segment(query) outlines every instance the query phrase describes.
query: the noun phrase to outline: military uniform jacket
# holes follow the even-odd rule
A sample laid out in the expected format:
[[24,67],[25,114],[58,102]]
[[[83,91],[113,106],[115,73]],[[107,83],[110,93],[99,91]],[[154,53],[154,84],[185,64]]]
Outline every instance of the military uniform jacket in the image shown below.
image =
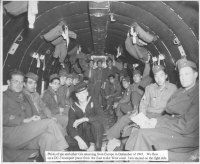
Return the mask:
[[123,97],[119,102],[120,103],[122,103],[130,105],[131,103],[131,93],[133,89],[133,87],[134,86],[130,85],[129,86],[125,91]]
[[30,117],[34,115],[39,115],[39,114],[32,103],[29,96],[25,94],[24,95],[24,99],[26,99],[26,103],[23,103],[23,100],[13,94],[13,92],[8,89],[4,92],[3,93],[3,126],[6,127],[13,127],[18,126],[25,123],[23,123],[23,120],[26,118]]
[[174,93],[169,100],[165,109],[168,114],[162,116],[157,118],[158,120],[156,127],[164,127],[172,130],[184,136],[191,137],[199,137],[199,86],[198,81],[195,86],[185,92],[183,88],[181,88]]
[[167,82],[165,83],[165,87],[162,92],[159,90],[159,86],[155,83],[148,86],[146,88],[144,95],[141,100],[139,108],[139,111],[144,113],[145,115],[148,111],[148,113],[161,113],[163,112],[165,107],[166,107],[167,102],[171,96],[177,89],[176,85],[175,85],[171,83]]
[[51,112],[48,107],[47,107],[45,102],[41,99],[40,95],[36,92],[30,93],[24,88],[23,87],[23,92],[29,96],[32,101],[32,102],[39,114],[41,118],[50,118],[51,116]]
[[64,85],[59,87],[58,92],[57,90],[57,94],[61,97],[62,100],[63,98],[62,102],[65,102],[65,105],[70,106],[72,105],[72,99],[70,97],[71,91],[72,93],[71,86],[69,88],[66,84]]
[[113,66],[112,66],[110,70],[108,67],[103,70],[102,78],[102,82],[106,82],[104,81],[108,80],[108,76],[111,74],[115,75],[117,73],[121,75],[122,75],[122,73],[117,67]]
[[95,76],[96,70],[95,69],[91,69],[91,74],[90,78],[89,75],[90,71],[90,67],[86,67],[84,70],[84,77],[89,77],[89,79],[90,79],[90,82],[94,83],[95,81]]
[[51,88],[49,86],[48,89],[44,92],[43,96],[43,100],[46,104],[49,109],[51,110],[52,114],[59,114],[60,112],[60,111],[59,107],[64,108],[65,108],[65,105],[64,100],[61,95],[57,94],[56,93],[57,97],[57,101],[56,101],[54,96],[55,94]]
[[121,92],[122,89],[119,81],[115,80],[113,84],[110,84],[110,88],[109,89],[106,93],[108,93],[105,95],[110,95],[117,96],[121,95],[122,90]]

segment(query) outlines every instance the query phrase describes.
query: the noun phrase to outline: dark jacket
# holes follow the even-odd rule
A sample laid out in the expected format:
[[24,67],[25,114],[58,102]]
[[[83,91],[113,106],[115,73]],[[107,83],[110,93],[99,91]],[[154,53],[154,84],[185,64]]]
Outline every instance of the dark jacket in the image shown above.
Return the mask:
[[[49,109],[51,110],[52,114],[58,114],[60,113],[60,109],[58,108],[66,108],[65,105],[64,99],[62,99],[62,96],[58,94],[53,92],[53,91],[49,86],[48,89],[44,92],[43,96],[43,100],[46,104]],[[55,93],[57,96],[57,102],[54,97]]]

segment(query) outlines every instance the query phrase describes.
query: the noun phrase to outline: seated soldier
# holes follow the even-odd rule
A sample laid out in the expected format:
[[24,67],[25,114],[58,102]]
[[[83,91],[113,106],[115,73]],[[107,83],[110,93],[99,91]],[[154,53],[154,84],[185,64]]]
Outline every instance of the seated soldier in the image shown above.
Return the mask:
[[[167,75],[165,69],[162,65],[158,65],[160,66],[156,66],[153,68],[154,78],[156,82],[156,83],[150,85],[146,87],[144,96],[143,97],[140,103],[139,109],[141,113],[142,112],[149,118],[156,116],[160,116],[164,110],[165,107],[167,102],[172,94],[177,90],[177,87],[173,84],[166,81]],[[134,113],[123,116],[107,133],[108,134],[107,138],[110,140],[114,138],[118,138],[121,136],[121,132],[124,128],[124,127],[132,122],[130,118],[137,114],[139,112],[135,111],[134,112]],[[123,137],[131,135],[129,130],[128,134],[124,135],[123,136]]]
[[133,111],[138,111],[139,104],[142,97],[144,93],[145,89],[145,87],[149,85],[152,81],[151,77],[149,76],[150,70],[150,65],[148,61],[146,64],[145,62],[145,67],[143,72],[143,76],[140,70],[134,70],[133,73],[133,81],[134,83],[132,85],[131,100],[132,106],[134,109]]
[[[30,97],[22,92],[24,81],[24,75],[18,70],[13,70],[8,73],[7,80],[8,88],[3,94],[3,144],[4,148],[11,151],[13,160],[18,157],[14,155],[18,155],[21,150],[28,149],[26,150],[35,149],[39,149],[44,161],[46,161],[45,151],[60,151],[66,149],[68,145],[56,122],[52,119],[41,119],[37,111],[34,107],[34,105],[30,99]],[[15,153],[12,152],[15,151]]]
[[56,118],[58,123],[60,123],[64,129],[66,129],[68,122],[68,109],[65,105],[64,99],[59,95],[58,96],[57,91],[60,85],[60,80],[58,75],[57,74],[53,74],[50,76],[50,80],[48,89],[44,92],[43,96],[43,100],[46,104],[49,109],[51,110],[52,116]]
[[104,124],[103,126],[104,119],[104,115],[103,111],[100,106],[98,101],[89,95],[87,89],[87,84],[83,82],[79,82],[75,87],[74,92],[76,99],[70,109],[69,114],[69,123],[67,127],[67,131],[69,135],[70,136],[66,136],[66,139],[69,143],[69,149],[75,151],[87,150],[89,145],[90,146],[89,151],[93,146],[93,150],[100,151],[102,146],[102,142],[104,130]]
[[77,74],[73,74],[73,78],[72,83],[74,86],[80,82],[79,75]]
[[[56,121],[58,120],[54,117],[52,117],[51,111],[49,109],[46,105],[46,104],[41,98],[39,94],[39,93],[36,92],[37,82],[37,81],[39,77],[31,72],[28,72],[26,75],[24,80],[24,84],[23,93],[28,95],[36,110],[31,111],[30,115],[32,115],[31,113],[34,113],[34,115],[38,115],[42,119],[50,118],[55,120]],[[66,130],[58,123],[58,125],[60,129],[64,136],[66,134]]]
[[108,76],[108,78],[110,85],[109,83],[109,88],[106,89],[108,89],[107,91],[107,95],[105,97],[107,104],[106,110],[109,110],[110,111],[110,115],[114,114],[113,113],[112,104],[113,106],[114,102],[117,102],[121,97],[121,86],[119,81],[115,80],[115,76],[112,74]]
[[[197,68],[195,63],[183,58],[178,61],[177,64],[179,75],[180,80],[182,87],[177,90],[170,98],[167,102],[166,106],[164,110],[166,111],[162,116],[155,118],[150,119],[146,124],[152,129],[140,129],[132,132],[129,138],[126,143],[125,149],[133,151],[152,151],[153,147],[157,150],[168,150],[169,154],[173,156],[176,152],[181,153],[188,153],[193,150],[199,148],[199,85],[197,79],[198,74],[197,72]],[[169,156],[170,161],[171,156]],[[151,101],[155,101],[154,99]]]
[[84,72],[84,77],[88,77],[89,79],[88,87],[89,87],[88,89],[90,90],[88,90],[90,95],[93,96],[94,96],[94,91],[95,77],[96,71],[97,70],[93,69],[94,64],[94,60],[89,60],[89,67],[85,67],[83,66],[82,68]]
[[125,89],[124,95],[123,95],[122,99],[118,100],[120,101],[114,103],[114,108],[116,108],[115,111],[117,118],[118,116],[118,121],[123,115],[128,114],[128,112],[133,110],[133,107],[131,105],[131,100],[130,98],[132,90],[132,86],[130,84],[130,77],[126,76],[128,77],[123,77],[122,80],[122,84]]
[[[68,74],[67,74],[65,70],[61,70],[59,71],[60,81],[60,87],[58,89],[57,93],[63,100],[65,102],[66,110],[69,111],[69,109],[72,104],[72,99],[70,97],[71,90],[70,89],[72,81],[72,75]],[[68,113],[67,114],[68,116]]]

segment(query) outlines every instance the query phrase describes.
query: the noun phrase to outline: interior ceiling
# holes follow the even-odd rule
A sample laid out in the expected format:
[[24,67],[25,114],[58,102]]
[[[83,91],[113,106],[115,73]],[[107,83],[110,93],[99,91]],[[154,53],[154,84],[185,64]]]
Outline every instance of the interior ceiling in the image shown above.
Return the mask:
[[[41,36],[56,26],[62,21],[64,21],[70,30],[77,34],[77,40],[70,39],[68,50],[69,51],[78,44],[80,44],[84,53],[90,53],[94,51],[95,55],[101,55],[107,53],[115,55],[117,54],[116,46],[122,45],[124,48],[124,43],[126,39],[127,33],[134,22],[137,22],[141,28],[150,33],[157,36],[158,38],[155,42],[148,44],[146,47],[153,56],[157,56],[163,53],[166,57],[164,63],[166,66],[171,81],[175,81],[174,72],[174,64],[181,56],[177,45],[173,45],[173,41],[177,36],[187,55],[187,58],[198,63],[199,57],[199,1],[119,1],[101,1],[95,2],[89,1],[77,1],[73,2],[67,1],[39,1],[38,6],[38,12],[34,26],[34,29],[28,29],[27,12],[15,17],[8,14],[3,14],[3,75],[6,76],[7,71],[13,68],[18,68],[26,73],[30,71],[38,74],[40,78],[39,80],[59,71],[61,67],[58,59],[53,58],[53,53],[55,48],[52,44],[45,41]],[[45,55],[46,64],[46,68],[43,72],[42,68],[36,68],[36,60],[31,57],[34,51]],[[8,54],[9,49],[19,34],[23,37],[14,55]],[[136,62],[134,58],[126,51],[120,59],[129,62]],[[114,14],[116,21],[111,23],[110,19],[110,13]],[[3,5],[10,2],[8,0],[2,3]],[[6,84],[6,78],[4,78],[4,84]],[[46,53],[48,49],[50,53]]]

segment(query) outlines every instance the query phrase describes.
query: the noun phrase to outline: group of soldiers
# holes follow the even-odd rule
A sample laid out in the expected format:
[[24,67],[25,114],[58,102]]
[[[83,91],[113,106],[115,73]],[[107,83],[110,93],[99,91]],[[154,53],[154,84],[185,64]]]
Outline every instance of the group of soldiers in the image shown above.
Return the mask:
[[[134,83],[130,84],[130,78],[126,71],[126,66],[121,70],[114,67],[112,59],[108,58],[106,62],[108,68],[102,68],[102,60],[97,61],[97,68],[93,69],[94,60],[90,60],[88,64],[90,66],[84,68],[84,72],[81,79],[80,76],[68,74],[65,70],[60,70],[58,74],[52,74],[49,79],[49,85],[42,95],[36,92],[37,82],[39,77],[30,71],[25,75],[18,70],[13,70],[9,72],[7,78],[8,88],[3,94],[3,142],[5,159],[12,151],[12,156],[8,160],[19,158],[19,154],[25,156],[23,150],[32,150],[39,149],[44,160],[46,160],[45,155],[45,151],[68,151],[69,143],[65,136],[71,135],[71,132],[76,133],[72,130],[68,130],[68,122],[70,122],[69,112],[71,109],[71,116],[75,117],[72,113],[77,96],[73,96],[74,90],[76,94],[87,89],[92,102],[91,109],[96,108],[94,102],[99,102],[98,110],[105,110],[110,112],[110,115],[117,115],[117,121],[112,127],[104,126],[105,134],[108,140],[108,145],[113,145],[116,139],[122,139],[121,150],[148,151],[152,151],[152,144],[156,150],[170,149],[182,148],[178,152],[185,152],[184,146],[193,150],[198,147],[198,105],[198,87],[197,76],[198,76],[196,64],[186,59],[180,59],[177,63],[180,79],[182,86],[178,91],[176,86],[168,81],[165,67],[161,65],[157,65],[152,68],[155,83],[152,83],[152,79],[149,75],[151,70],[149,61],[145,62],[145,67],[143,73],[139,70],[134,70],[132,74]],[[139,127],[131,121],[131,118],[142,112],[150,120],[146,123],[146,130]],[[102,144],[102,136],[99,140],[97,135],[103,135],[103,129],[101,134],[96,130],[95,134],[99,143],[98,152]],[[83,119],[90,122],[91,116]],[[72,126],[77,119],[73,118]],[[115,75],[119,73],[119,78]],[[83,82],[84,85],[78,85]]]

